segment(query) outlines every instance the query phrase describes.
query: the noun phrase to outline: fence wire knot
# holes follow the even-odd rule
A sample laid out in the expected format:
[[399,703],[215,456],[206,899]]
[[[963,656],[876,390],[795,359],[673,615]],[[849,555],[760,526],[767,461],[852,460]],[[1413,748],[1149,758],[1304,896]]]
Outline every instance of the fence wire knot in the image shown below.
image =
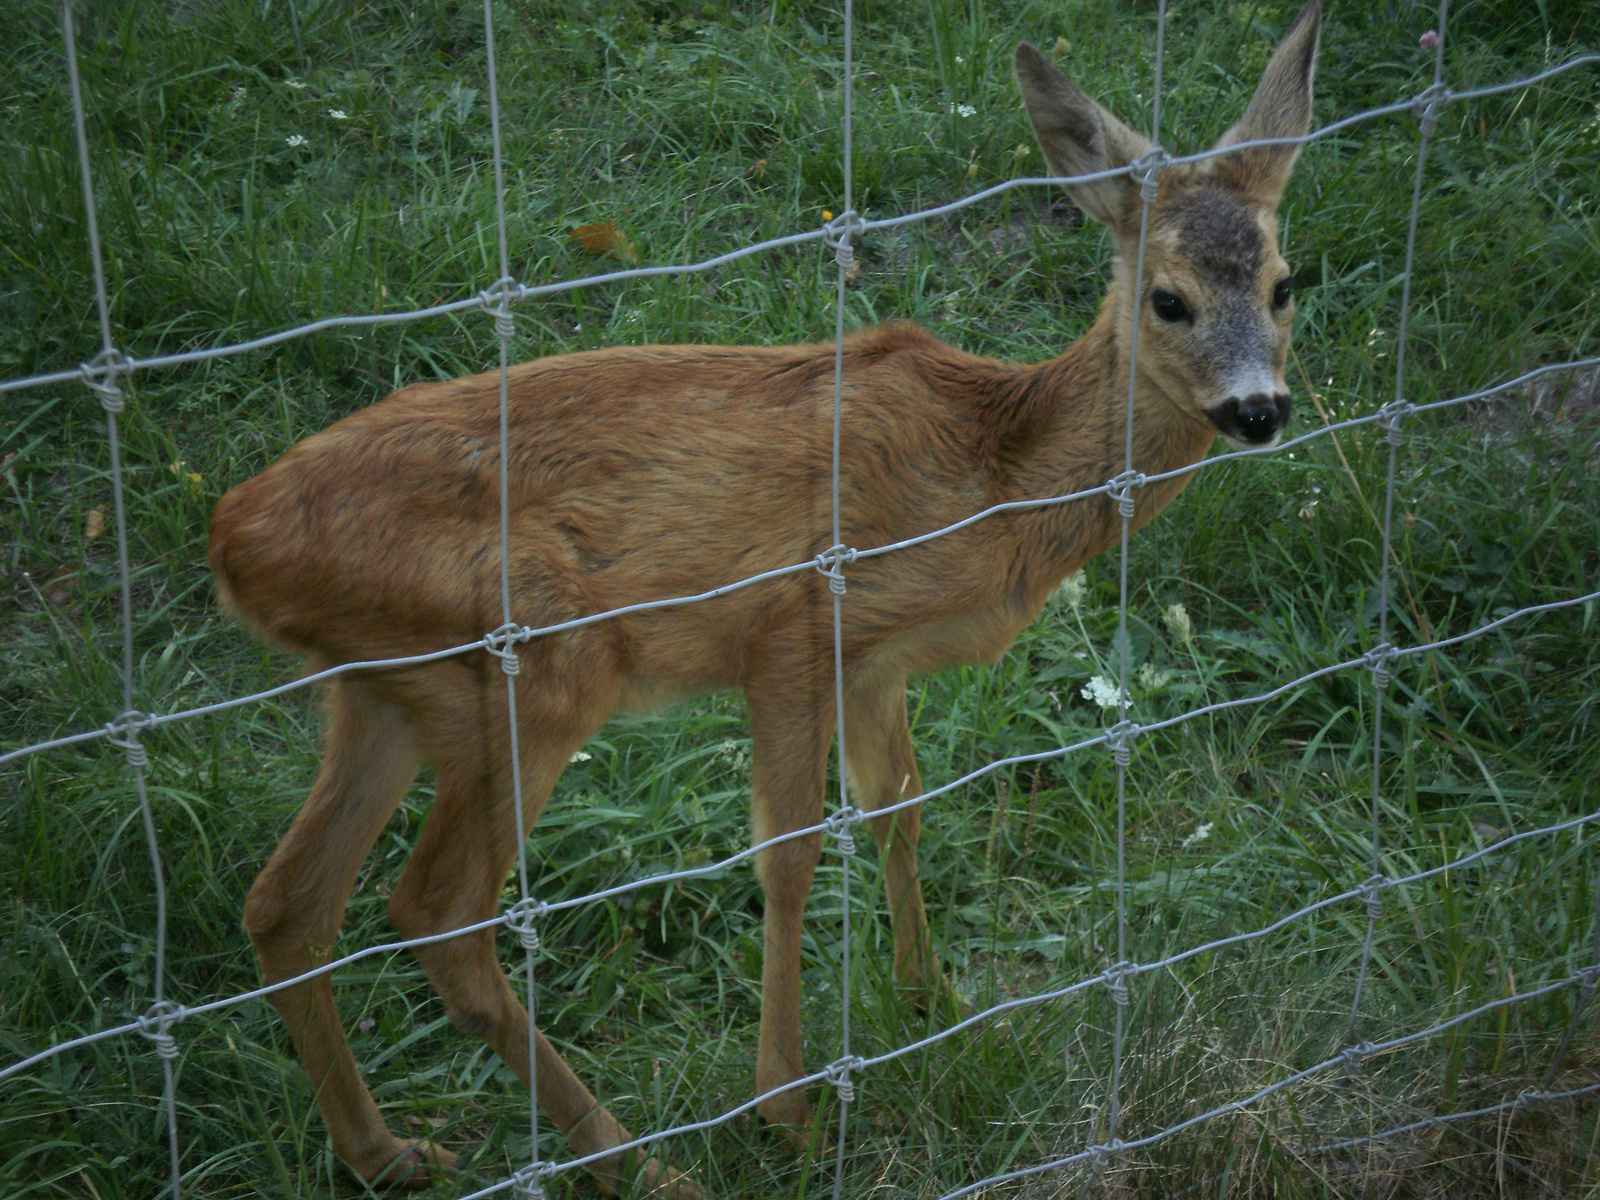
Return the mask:
[[1153,203],[1157,195],[1159,184],[1159,175],[1170,164],[1170,156],[1161,146],[1153,146],[1150,150],[1130,163],[1130,178],[1139,184],[1141,199],[1147,204]]
[[1370,922],[1376,923],[1382,916],[1382,892],[1392,883],[1387,876],[1375,874],[1362,883],[1356,890],[1358,896],[1365,904]]
[[1435,83],[1414,98],[1411,105],[1413,112],[1419,117],[1421,133],[1424,138],[1431,138],[1436,128],[1440,109],[1452,100],[1453,92],[1441,83]]
[[1141,731],[1141,727],[1134,722],[1123,720],[1107,729],[1106,736],[1108,743],[1111,747],[1114,760],[1119,767],[1127,767],[1131,761],[1131,742]]
[[1548,1101],[1554,1098],[1553,1093],[1546,1088],[1529,1089],[1519,1094],[1514,1102],[1517,1108],[1531,1108],[1540,1103]]
[[136,1020],[140,1033],[152,1042],[159,1057],[168,1062],[173,1061],[179,1056],[175,1039],[170,1031],[171,1026],[183,1020],[187,1014],[183,1008],[163,999],[154,1003]]
[[548,913],[548,904],[525,897],[510,905],[505,915],[505,924],[508,929],[516,933],[523,948],[530,953],[538,950],[541,944],[538,926]]
[[1579,980],[1581,998],[1585,1004],[1592,1002],[1595,996],[1597,984],[1600,979],[1600,964],[1594,964],[1581,969],[1576,973]]
[[1364,657],[1365,662],[1372,672],[1374,687],[1380,691],[1386,688],[1391,680],[1388,664],[1398,658],[1400,652],[1390,643],[1385,642],[1370,649]]
[[1109,498],[1115,503],[1122,518],[1132,520],[1135,514],[1135,501],[1132,493],[1134,489],[1141,488],[1146,484],[1146,474],[1133,470],[1128,470],[1109,480],[1106,485]]
[[1097,1173],[1101,1171],[1113,1159],[1125,1151],[1125,1145],[1120,1139],[1113,1137],[1108,1143],[1090,1145],[1087,1151],[1090,1159],[1091,1169]]
[[516,676],[520,670],[520,661],[516,652],[516,644],[524,640],[524,627],[511,622],[499,627],[481,640],[486,651],[500,659],[503,672],[509,676]]
[[1343,1064],[1346,1074],[1358,1068],[1365,1057],[1373,1052],[1374,1048],[1373,1044],[1367,1041],[1362,1041],[1352,1045],[1341,1051],[1338,1057]]
[[143,770],[148,764],[148,754],[146,748],[137,739],[141,730],[152,728],[154,723],[152,717],[132,709],[119,715],[117,719],[105,726],[110,744],[124,750],[130,766]]
[[134,367],[134,361],[118,350],[108,348],[86,363],[80,364],[79,371],[84,383],[98,395],[103,409],[113,415],[120,414],[125,407],[122,393],[116,382],[118,376],[130,373]]
[[480,303],[493,317],[497,334],[504,339],[510,339],[514,332],[514,321],[509,307],[522,297],[524,290],[511,276],[504,276],[479,294]]
[[842,269],[848,269],[854,261],[852,239],[864,229],[864,222],[854,210],[847,210],[825,223],[823,238],[825,245],[834,251],[836,261]]
[[824,1077],[836,1090],[841,1103],[848,1104],[854,1101],[854,1089],[849,1077],[851,1071],[858,1070],[865,1066],[865,1060],[858,1056],[846,1056],[824,1067]]
[[1126,980],[1140,973],[1139,965],[1124,960],[1105,970],[1101,977],[1101,981],[1110,991],[1113,1001],[1118,1007],[1126,1007],[1129,1002],[1129,992]]
[[545,1194],[541,1181],[552,1174],[551,1165],[535,1161],[527,1166],[518,1169],[511,1176],[511,1194],[519,1200],[545,1200]]
[[855,852],[855,845],[851,829],[866,819],[866,813],[853,806],[847,806],[825,819],[824,824],[828,832],[837,840],[840,851],[847,856],[852,856]]
[[1378,425],[1383,430],[1390,445],[1398,448],[1403,442],[1402,421],[1415,413],[1415,406],[1409,401],[1398,399],[1383,406],[1378,411]]
[[830,591],[835,595],[845,595],[846,587],[842,566],[855,563],[858,551],[839,544],[816,556],[814,563],[817,570],[827,578]]

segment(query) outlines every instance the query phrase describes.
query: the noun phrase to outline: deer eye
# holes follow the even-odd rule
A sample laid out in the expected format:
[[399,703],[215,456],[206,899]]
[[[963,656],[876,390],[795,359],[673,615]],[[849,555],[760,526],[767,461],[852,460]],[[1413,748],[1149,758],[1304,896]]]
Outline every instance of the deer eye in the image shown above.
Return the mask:
[[1191,316],[1189,309],[1181,297],[1170,291],[1158,289],[1152,293],[1152,306],[1157,315],[1166,322],[1173,323],[1188,320]]
[[1275,286],[1272,296],[1272,302],[1274,309],[1281,310],[1289,304],[1293,295],[1294,279],[1291,275],[1280,280]]

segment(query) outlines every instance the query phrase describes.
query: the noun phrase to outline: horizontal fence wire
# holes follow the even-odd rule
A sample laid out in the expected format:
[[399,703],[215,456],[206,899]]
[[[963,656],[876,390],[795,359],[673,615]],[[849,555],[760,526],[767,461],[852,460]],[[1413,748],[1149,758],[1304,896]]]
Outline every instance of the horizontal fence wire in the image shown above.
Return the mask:
[[[0,755],[0,766],[32,755],[217,714],[309,688],[349,673],[419,666],[475,652],[502,653],[509,641],[520,644],[638,613],[658,611],[710,601],[756,585],[810,571],[829,569],[825,554],[815,558],[751,575],[699,593],[631,604],[548,625],[502,627],[480,639],[424,654],[350,662],[299,676],[278,686],[235,698],[167,713],[143,712],[133,719],[108,722],[105,726],[22,746]],[[1600,367],[1600,355],[1547,365],[1487,388],[1436,401],[1393,406],[1325,425],[1269,447],[1233,450],[1208,457],[1192,466],[1138,477],[1136,487],[1148,485],[1202,472],[1236,460],[1276,455],[1338,433],[1391,421],[1396,413],[1423,414],[1502,395],[1542,378]],[[1060,496],[996,504],[944,527],[889,544],[847,551],[853,561],[883,556],[934,541],[1004,513],[1033,511],[1111,494],[1120,484],[1109,481],[1099,486]],[[1524,614],[1532,615],[1547,606],[1533,606],[1451,639],[1424,644],[1403,653],[1439,648],[1470,640]],[[1223,703],[1223,707],[1253,702],[1248,698]],[[1193,715],[1202,715],[1217,706],[1195,709]],[[1581,597],[1571,603],[1583,603],[1591,597]]]
[[[493,312],[503,299],[510,303],[602,285],[666,276],[699,274],[748,257],[825,240],[832,232],[828,227],[806,230],[740,247],[727,253],[688,263],[623,269],[533,286],[503,279],[474,296],[414,310],[324,318],[237,343],[140,359],[117,352],[112,358],[54,372],[0,381],[0,393],[89,380],[98,381],[144,371],[172,368],[265,349],[327,330],[406,323],[478,309]],[[1300,137],[1259,139],[1165,159],[1166,165],[1177,167],[1262,147],[1310,144],[1373,119],[1418,113],[1430,103],[1441,107],[1529,88],[1583,66],[1600,64],[1600,53],[1573,57],[1537,74],[1505,83],[1457,92],[1427,90],[1410,99],[1345,117]],[[1101,172],[1072,176],[1016,177],[948,203],[886,218],[852,217],[852,227],[856,235],[930,221],[982,203],[1018,189],[1050,188],[1131,175],[1137,167],[1130,165]]]
[[[183,366],[263,349],[329,329],[413,321],[480,308],[495,317],[501,352],[502,420],[512,305],[525,300],[603,284],[707,271],[748,256],[820,241],[841,249],[836,353],[843,340],[843,282],[849,244],[864,233],[942,217],[1017,189],[1109,178],[1152,168],[1138,164],[1088,176],[1016,178],[947,204],[882,219],[865,218],[847,211],[827,226],[761,242],[694,263],[623,270],[529,287],[512,279],[507,260],[498,99],[493,81],[493,15],[485,0],[502,277],[478,295],[414,311],[328,318],[226,346],[135,359],[115,349],[105,294],[69,0],[63,0],[64,26],[103,344],[98,356],[78,368],[0,382],[0,394],[77,381],[97,392],[108,414],[117,494],[124,647],[123,711],[105,726],[13,749],[0,757],[0,765],[103,738],[125,751],[134,773],[160,907],[153,1003],[139,1019],[49,1046],[0,1069],[3,1080],[57,1056],[113,1038],[139,1034],[153,1041],[165,1070],[164,1106],[176,1200],[181,1174],[173,1092],[174,1026],[193,1018],[215,1014],[363,961],[501,926],[526,931],[554,914],[654,887],[717,874],[776,844],[825,832],[839,837],[866,818],[841,790],[839,809],[825,820],[696,868],[667,872],[558,902],[535,901],[530,894],[524,847],[518,901],[495,918],[439,934],[366,947],[292,979],[195,1005],[177,1005],[163,996],[164,886],[143,774],[149,758],[140,736],[174,722],[189,721],[262,701],[351,672],[420,665],[463,654],[487,652],[514,663],[513,646],[633,613],[706,602],[737,590],[812,570],[831,576],[848,563],[910,549],[1000,514],[1128,494],[1128,489],[1195,473],[1224,462],[1287,450],[1339,432],[1376,424],[1388,434],[1392,454],[1414,416],[1502,395],[1547,376],[1600,366],[1600,356],[1550,365],[1480,390],[1428,403],[1411,403],[1403,397],[1404,300],[1395,399],[1375,412],[1324,426],[1271,448],[1232,451],[1165,474],[1140,476],[1129,458],[1125,475],[1077,493],[992,506],[953,524],[884,546],[843,548],[838,537],[837,459],[834,470],[834,549],[827,554],[746,577],[697,594],[635,604],[543,627],[520,626],[511,619],[509,582],[502,573],[505,625],[476,641],[416,656],[344,664],[262,692],[165,714],[134,711],[129,580],[114,419],[121,405],[118,380],[139,372]],[[873,1058],[850,1055],[847,998],[841,1056],[829,1066],[708,1119],[655,1132],[602,1152],[557,1163],[539,1162],[536,1105],[531,1104],[534,1162],[525,1170],[466,1199],[512,1190],[530,1196],[541,1180],[676,1135],[714,1128],[753,1110],[765,1099],[881,1066],[1018,1010],[1061,1000],[1095,987],[1125,988],[1128,981],[1263,938],[1336,905],[1365,904],[1369,939],[1381,895],[1486,860],[1526,841],[1578,830],[1600,819],[1597,812],[1520,833],[1438,866],[1391,878],[1380,874],[1381,850],[1374,835],[1372,872],[1361,882],[1250,931],[1206,942],[1150,963],[1128,963],[1119,939],[1125,924],[1118,867],[1119,960],[1105,971],[1063,987],[998,1004]],[[1516,610],[1461,634],[1408,646],[1391,646],[1385,629],[1377,645],[1354,657],[1324,665],[1259,694],[1212,703],[1140,727],[1127,720],[1127,663],[1122,663],[1118,722],[1097,736],[1044,752],[1003,758],[872,814],[879,817],[929,802],[1003,768],[1054,759],[1096,747],[1118,749],[1119,785],[1131,740],[1210,714],[1264,703],[1335,674],[1367,669],[1380,692],[1392,663],[1451,648],[1541,614],[1596,602],[1600,591]],[[1360,1042],[1245,1096],[1142,1138],[1117,1138],[1113,1085],[1110,1136],[1073,1154],[980,1180],[947,1194],[949,1200],[992,1186],[1085,1164],[1098,1168],[1120,1153],[1151,1146],[1225,1114],[1239,1112],[1316,1075],[1409,1046],[1488,1014],[1578,986],[1587,1005],[1600,975],[1600,962],[1385,1042]],[[1441,41],[1433,86],[1409,99],[1349,116],[1298,138],[1267,139],[1186,156],[1160,155],[1159,170],[1261,146],[1309,144],[1373,119],[1408,114],[1423,120],[1423,147],[1444,105],[1530,88],[1580,66],[1600,63],[1600,54],[1576,57],[1527,78],[1453,93],[1440,82]],[[1331,1154],[1415,1130],[1592,1094],[1600,1084],[1567,1090],[1531,1089],[1498,1105],[1437,1116],[1375,1134],[1308,1148],[1306,1154]],[[835,1169],[835,1196],[840,1188],[849,1093],[840,1086],[840,1157]],[[1158,26],[1156,105],[1158,115],[1165,4]],[[1119,617],[1126,629],[1127,570],[1124,556]],[[527,939],[529,1012],[533,1009],[533,950]],[[1119,1000],[1116,1058],[1120,1064],[1122,1006]],[[845,898],[845,945],[850,944],[849,899]],[[1411,212],[1413,242],[1420,199],[1414,196]],[[1385,494],[1393,504],[1393,467]],[[845,169],[849,179],[848,108]],[[508,698],[516,704],[508,665]],[[1416,170],[1420,197],[1423,153]]]

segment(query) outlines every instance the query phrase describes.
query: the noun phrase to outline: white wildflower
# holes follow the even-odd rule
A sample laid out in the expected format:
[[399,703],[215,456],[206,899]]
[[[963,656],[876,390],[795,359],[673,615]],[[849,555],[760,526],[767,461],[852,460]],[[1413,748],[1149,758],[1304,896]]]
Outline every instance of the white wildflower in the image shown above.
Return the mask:
[[1085,574],[1080,570],[1061,582],[1058,589],[1058,595],[1072,610],[1076,611],[1082,606],[1087,594],[1087,588]]
[[1102,676],[1096,675],[1081,690],[1081,694],[1084,698],[1092,701],[1102,708],[1113,709],[1119,706],[1120,689],[1116,683]]
[[304,90],[309,86],[306,82],[295,79],[286,79],[287,86],[297,90]]
[[1137,673],[1137,679],[1144,688],[1151,690],[1158,690],[1166,686],[1174,677],[1174,672],[1167,670],[1157,670],[1152,663],[1147,662],[1141,665]]
[[1208,822],[1200,825],[1191,833],[1182,840],[1181,848],[1189,848],[1209,838],[1213,828],[1213,823]]
[[286,145],[291,148],[296,148],[307,144],[307,139],[301,135],[295,134],[286,138]]
[[348,114],[343,110],[339,109],[327,109],[329,117],[335,120],[348,120]]
[[1161,618],[1170,636],[1181,644],[1186,644],[1193,639],[1192,621],[1183,603],[1175,603],[1163,610]]
[[590,753],[580,750],[573,754],[569,761],[571,763],[578,763],[590,761],[592,757]]
[[963,103],[958,103],[951,106],[950,111],[963,118],[969,118],[975,115],[977,111],[976,107]]

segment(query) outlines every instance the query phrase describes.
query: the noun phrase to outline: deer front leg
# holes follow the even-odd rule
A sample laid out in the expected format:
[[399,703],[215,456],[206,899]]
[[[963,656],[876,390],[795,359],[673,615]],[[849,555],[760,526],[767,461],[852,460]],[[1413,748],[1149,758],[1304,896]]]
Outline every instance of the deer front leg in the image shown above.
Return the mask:
[[[845,756],[853,803],[870,813],[920,795],[922,790],[908,726],[904,677],[865,678],[852,681],[845,694]],[[918,872],[917,846],[920,829],[920,805],[912,805],[885,816],[870,818],[868,823],[879,846],[893,931],[895,977],[915,1005],[925,1009],[950,991],[939,962],[932,950]]]
[[[754,866],[764,894],[762,993],[756,1084],[758,1096],[781,1088],[804,1075],[799,1006],[802,922],[822,844],[822,834],[813,834],[765,847],[757,853]],[[757,844],[821,821],[832,706],[817,688],[749,689],[753,743],[753,837]],[[822,1139],[813,1139],[813,1111],[803,1090],[795,1088],[762,1101],[758,1110],[764,1120],[784,1133],[799,1153],[819,1149]]]

